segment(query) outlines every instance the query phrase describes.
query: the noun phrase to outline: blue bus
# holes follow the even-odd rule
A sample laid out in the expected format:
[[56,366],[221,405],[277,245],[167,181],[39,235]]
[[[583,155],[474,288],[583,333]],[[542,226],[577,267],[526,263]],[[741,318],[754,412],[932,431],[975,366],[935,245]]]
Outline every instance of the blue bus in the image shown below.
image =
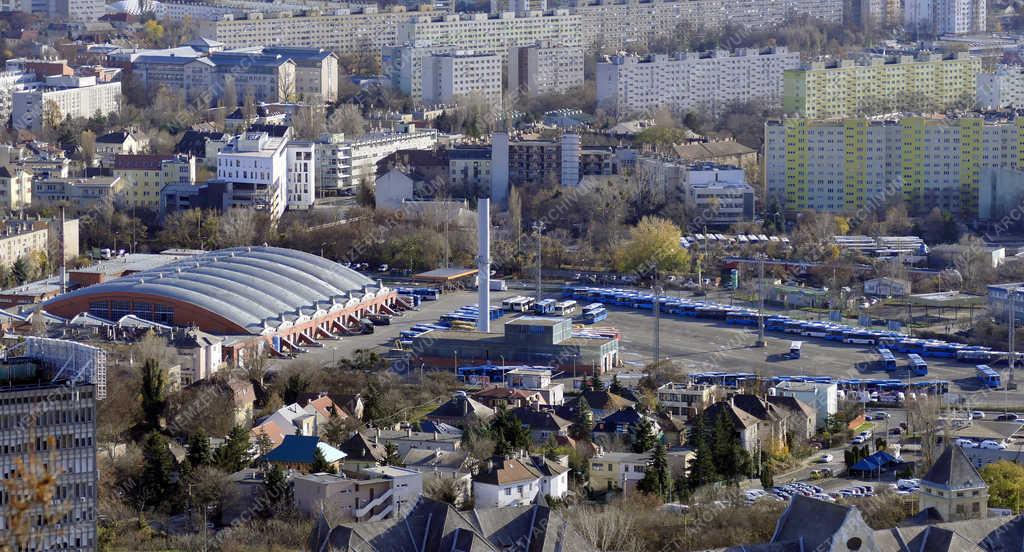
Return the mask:
[[986,347],[968,346],[957,351],[956,356],[957,360],[965,362],[982,363],[992,362],[998,358],[998,353]]
[[977,378],[982,385],[989,388],[997,388],[1001,385],[1000,376],[996,371],[987,365],[976,365],[976,374]]
[[420,297],[424,300],[431,301],[438,300],[440,295],[440,290],[433,288],[414,288],[411,293]]
[[928,375],[928,368],[927,364],[920,355],[912,353],[908,355],[909,364],[908,368],[913,375],[917,377]]
[[924,349],[922,354],[925,356],[947,358],[955,358],[958,350],[963,347],[962,345],[949,343],[942,341],[932,341],[924,344]]
[[541,315],[546,315],[554,313],[554,308],[557,300],[548,298],[550,299],[543,299],[533,305],[533,309],[536,314]]
[[457,367],[457,379],[464,382],[476,384],[502,383],[506,381],[506,373],[513,370],[517,367],[511,366],[481,365],[475,366],[463,366]]
[[758,313],[744,310],[732,311],[727,313],[726,318],[726,323],[729,324],[753,326],[758,324]]
[[895,355],[888,349],[884,348],[880,348],[878,351],[880,356],[880,363],[885,371],[895,371],[897,368]]
[[580,316],[579,315],[579,320],[585,324],[592,324],[607,319],[608,313],[604,306],[599,303],[594,303],[584,307]]
[[789,321],[789,317],[779,316],[770,316],[765,319],[765,331],[784,331],[786,322]]

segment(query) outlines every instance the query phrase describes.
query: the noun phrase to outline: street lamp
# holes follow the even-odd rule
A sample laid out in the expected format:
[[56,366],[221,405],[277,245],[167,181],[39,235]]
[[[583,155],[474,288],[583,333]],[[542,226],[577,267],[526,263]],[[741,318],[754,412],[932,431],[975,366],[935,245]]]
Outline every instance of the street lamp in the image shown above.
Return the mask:
[[536,301],[539,303],[542,299],[542,245],[541,236],[546,226],[545,221],[535,221],[532,226],[537,240],[537,278]]
[[755,347],[766,347],[764,320],[764,294],[763,289],[765,276],[764,271],[765,260],[768,256],[763,253],[758,253],[755,257],[758,261],[758,266],[759,280],[757,285],[759,302],[758,313],[758,338],[755,343]]

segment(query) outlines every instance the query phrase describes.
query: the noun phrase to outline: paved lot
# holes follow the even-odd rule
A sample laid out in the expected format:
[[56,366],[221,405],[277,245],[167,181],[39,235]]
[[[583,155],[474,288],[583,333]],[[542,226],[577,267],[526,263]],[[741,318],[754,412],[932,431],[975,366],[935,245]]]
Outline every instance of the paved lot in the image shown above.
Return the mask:
[[[780,355],[788,350],[790,341],[799,337],[770,333],[766,334],[767,347],[763,348],[752,347],[757,338],[757,328],[728,325],[723,322],[666,316],[661,319],[661,356],[680,363],[690,371],[752,372],[764,376],[787,375],[812,375],[859,378],[886,377],[885,372],[858,369],[857,364],[869,363],[875,359],[874,347],[850,345],[816,339],[804,339],[801,358],[796,360],[781,360]],[[417,324],[436,322],[442,314],[476,302],[476,292],[463,291],[444,294],[438,301],[423,301],[419,311],[410,311],[395,319],[390,326],[378,326],[372,335],[346,337],[337,341],[325,342],[323,348],[313,349],[294,360],[276,360],[275,367],[297,362],[326,365],[350,355],[357,349],[373,349],[383,354],[390,350],[400,331]],[[609,318],[599,325],[616,327],[622,333],[621,354],[624,364],[623,371],[641,371],[653,358],[654,317],[650,311],[609,308]],[[943,379],[953,382],[952,391],[960,394],[974,404],[996,407],[1004,404],[1024,406],[1024,392],[1019,390],[1006,393],[981,390],[975,382],[973,365],[942,359],[928,358],[930,375],[922,379]],[[491,294],[493,304],[513,295],[533,295],[531,290],[514,289]],[[906,362],[905,355],[896,355],[901,364]],[[500,331],[500,326],[496,324],[493,330]]]

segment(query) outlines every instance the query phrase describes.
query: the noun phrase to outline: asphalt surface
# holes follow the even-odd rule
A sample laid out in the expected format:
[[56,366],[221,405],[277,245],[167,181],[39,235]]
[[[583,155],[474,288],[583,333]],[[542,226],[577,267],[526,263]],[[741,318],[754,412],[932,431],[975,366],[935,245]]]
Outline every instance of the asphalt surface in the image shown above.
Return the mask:
[[[782,375],[812,375],[842,378],[887,378],[886,372],[872,368],[877,356],[874,347],[841,343],[772,332],[766,334],[766,348],[753,347],[757,337],[757,327],[729,325],[723,322],[666,315],[660,321],[660,357],[680,364],[690,372],[707,371],[748,372],[767,377]],[[349,356],[359,349],[370,349],[385,354],[391,349],[400,332],[416,324],[437,322],[441,315],[465,305],[476,304],[476,291],[447,292],[437,301],[422,301],[419,310],[405,312],[402,316],[393,318],[390,326],[377,326],[374,334],[345,337],[336,341],[325,341],[323,348],[314,348],[292,360],[276,360],[274,368],[297,362],[327,365]],[[1024,407],[1024,389],[992,392],[981,388],[975,381],[973,364],[961,363],[950,359],[926,358],[929,365],[929,376],[910,380],[946,380],[952,383],[950,391],[976,408]],[[621,332],[620,353],[624,372],[639,372],[654,359],[654,334],[655,320],[652,312],[610,307],[609,317],[597,325],[616,328]],[[490,293],[493,305],[513,295],[533,295],[532,288]],[[803,341],[801,359],[783,360],[780,355],[788,351],[792,340]],[[899,365],[907,364],[906,355],[896,354]],[[492,322],[492,331],[499,332],[501,321]],[[511,319],[514,315],[507,315],[503,320]]]

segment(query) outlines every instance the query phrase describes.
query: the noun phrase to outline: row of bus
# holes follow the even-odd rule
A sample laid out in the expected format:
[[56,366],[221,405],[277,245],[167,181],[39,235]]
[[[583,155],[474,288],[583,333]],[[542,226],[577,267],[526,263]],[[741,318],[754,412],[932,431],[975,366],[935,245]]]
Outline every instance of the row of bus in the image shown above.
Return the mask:
[[[927,394],[946,394],[949,390],[949,382],[944,380],[937,380],[909,382],[905,380],[893,379],[841,379],[825,376],[776,376],[763,379],[768,386],[774,386],[782,382],[800,382],[836,384],[838,389],[845,392],[860,391],[883,393],[894,392],[911,392]],[[689,375],[690,381],[696,384],[713,384],[728,388],[736,388],[746,385],[754,385],[760,383],[761,379],[755,374],[744,372],[721,372],[714,371],[693,373]]]
[[[1006,358],[1007,354],[985,347],[935,340],[917,339],[896,331],[873,330],[829,322],[800,320],[786,316],[770,315],[764,317],[765,330],[818,338],[852,344],[881,346],[897,353],[915,354],[921,357],[932,357],[956,359],[968,363],[987,363]],[[576,300],[596,301],[603,304],[638,309],[652,309],[656,301],[662,313],[722,320],[729,324],[757,326],[760,318],[757,310],[744,307],[730,306],[684,298],[658,296],[633,290],[601,288],[586,286],[570,286],[565,289],[566,295]]]

